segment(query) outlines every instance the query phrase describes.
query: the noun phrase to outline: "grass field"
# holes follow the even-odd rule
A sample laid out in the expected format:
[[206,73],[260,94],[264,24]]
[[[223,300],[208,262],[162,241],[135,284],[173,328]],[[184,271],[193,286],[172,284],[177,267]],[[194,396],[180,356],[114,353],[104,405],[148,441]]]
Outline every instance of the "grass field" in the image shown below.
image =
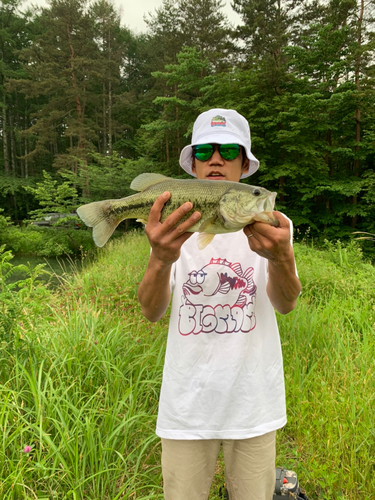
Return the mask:
[[[17,293],[6,284],[5,277],[13,272],[9,254],[0,252],[0,432],[0,499],[114,500],[123,499],[163,499],[160,465],[160,443],[154,433],[168,321],[167,317],[153,325],[142,317],[136,296],[137,285],[142,277],[150,250],[144,235],[134,233],[101,249],[94,263],[86,263],[82,271],[69,278],[62,278],[60,287],[53,291],[36,281],[38,270],[20,282]],[[287,394],[288,424],[278,435],[277,464],[295,470],[310,499],[349,499],[367,500],[375,497],[375,313],[374,288],[375,268],[364,261],[357,245],[330,244],[325,250],[316,250],[311,243],[295,245],[298,269],[303,286],[303,292],[296,310],[286,316],[278,316],[283,348]],[[218,489],[223,482],[223,465],[220,457],[209,500],[219,500]]]

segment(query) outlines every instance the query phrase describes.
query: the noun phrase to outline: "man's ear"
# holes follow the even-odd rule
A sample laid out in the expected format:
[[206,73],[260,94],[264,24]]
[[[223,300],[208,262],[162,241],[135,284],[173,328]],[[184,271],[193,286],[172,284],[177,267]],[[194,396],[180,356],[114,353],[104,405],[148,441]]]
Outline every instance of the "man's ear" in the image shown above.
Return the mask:
[[192,157],[192,172],[195,173],[196,173],[195,163],[195,159],[196,158]]
[[242,171],[242,174],[248,173],[250,164],[250,160],[246,157],[245,161],[243,163],[241,171]]

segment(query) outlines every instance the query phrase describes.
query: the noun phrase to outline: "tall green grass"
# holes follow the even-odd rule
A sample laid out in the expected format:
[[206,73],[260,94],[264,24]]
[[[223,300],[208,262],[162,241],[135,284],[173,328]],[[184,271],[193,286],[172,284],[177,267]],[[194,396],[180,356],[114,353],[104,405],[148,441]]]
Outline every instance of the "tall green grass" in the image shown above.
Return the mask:
[[[136,295],[137,285],[141,279],[148,259],[149,249],[145,236],[134,233],[119,242],[110,243],[98,253],[98,259],[72,277],[63,277],[59,288],[53,292],[38,282],[35,274],[10,291],[0,278],[0,298],[3,315],[0,321],[0,390],[2,403],[0,407],[0,499],[58,499],[163,499],[160,463],[160,443],[154,432],[164,355],[168,317],[153,325],[142,317]],[[353,244],[345,247],[338,243],[321,251],[302,244],[295,246],[298,268],[303,288],[297,309],[288,315],[278,317],[283,347],[289,424],[278,434],[278,464],[295,470],[311,499],[371,499],[375,490],[375,408],[375,335],[374,268],[363,260],[359,248]],[[210,499],[219,499],[217,491],[223,480],[223,465],[220,457]],[[4,257],[1,269],[9,271],[9,261]],[[10,298],[14,298],[17,308],[12,308]]]
[[375,313],[374,290],[375,270],[373,266],[363,261],[359,248],[353,243],[344,248],[339,241],[336,245],[330,244],[324,252],[304,246],[296,246],[296,256],[303,286],[303,293],[297,308],[291,315],[279,318],[283,347],[286,377],[289,423],[280,435],[279,461],[297,469],[313,498],[346,499],[370,499],[375,497],[375,376]]

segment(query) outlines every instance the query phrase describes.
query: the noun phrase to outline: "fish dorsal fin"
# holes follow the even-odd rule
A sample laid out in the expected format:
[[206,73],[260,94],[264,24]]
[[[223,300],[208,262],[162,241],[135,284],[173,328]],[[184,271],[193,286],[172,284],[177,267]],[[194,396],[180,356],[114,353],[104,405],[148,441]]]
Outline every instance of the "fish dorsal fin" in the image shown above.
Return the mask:
[[244,276],[241,264],[239,263],[235,263],[230,265],[231,269],[235,271],[238,275],[242,277]]
[[245,273],[243,275],[246,280],[248,281],[252,280],[252,279],[254,272],[254,268],[250,267],[245,271]]
[[198,248],[199,250],[203,250],[213,239],[215,235],[213,234],[206,233],[202,232],[203,233],[199,233],[197,239]]
[[158,183],[162,182],[171,178],[165,176],[161,174],[155,173],[143,173],[134,178],[131,184],[130,188],[136,191],[142,191],[151,186]]

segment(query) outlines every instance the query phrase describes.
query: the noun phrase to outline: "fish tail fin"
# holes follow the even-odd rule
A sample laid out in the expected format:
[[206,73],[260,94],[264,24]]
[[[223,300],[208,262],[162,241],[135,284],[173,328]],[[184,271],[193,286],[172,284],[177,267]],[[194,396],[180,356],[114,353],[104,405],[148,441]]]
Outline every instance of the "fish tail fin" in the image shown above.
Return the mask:
[[93,202],[82,206],[77,209],[77,213],[81,220],[89,227],[93,227],[93,240],[98,247],[103,247],[113,233],[120,221],[115,220],[112,218],[108,217],[108,201],[100,201],[98,202]]

